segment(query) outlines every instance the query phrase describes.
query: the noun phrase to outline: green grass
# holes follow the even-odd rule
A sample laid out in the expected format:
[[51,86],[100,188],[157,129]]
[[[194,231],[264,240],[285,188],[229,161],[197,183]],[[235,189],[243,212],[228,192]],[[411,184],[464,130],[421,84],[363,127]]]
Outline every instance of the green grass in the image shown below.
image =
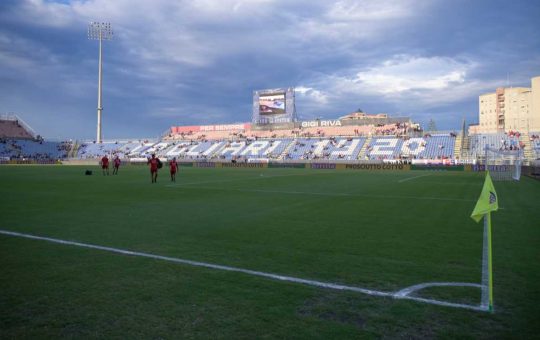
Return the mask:
[[[152,185],[147,167],[123,166],[118,176],[102,176],[95,167],[93,176],[83,176],[85,167],[47,166],[4,166],[0,168],[1,229],[306,278],[391,292],[423,282],[481,282],[482,225],[469,218],[484,181],[481,173],[368,172],[290,169],[210,169],[182,168],[173,187],[163,170],[157,184]],[[539,322],[540,216],[540,183],[525,177],[518,183],[495,183],[502,209],[493,215],[495,301],[496,313],[492,314],[329,290],[225,272],[0,235],[0,337],[245,338],[263,337],[322,338],[364,337],[533,338],[540,332]],[[417,295],[457,302],[479,303],[479,291],[468,288],[438,288],[422,290]],[[400,182],[400,180],[426,174],[430,175]]]

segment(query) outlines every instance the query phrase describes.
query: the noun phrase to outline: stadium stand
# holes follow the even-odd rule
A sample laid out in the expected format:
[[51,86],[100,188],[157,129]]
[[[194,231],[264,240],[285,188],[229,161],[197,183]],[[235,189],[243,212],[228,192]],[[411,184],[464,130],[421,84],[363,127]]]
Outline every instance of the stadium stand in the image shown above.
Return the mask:
[[71,149],[72,143],[67,141],[61,142],[46,141],[34,132],[34,130],[29,126],[19,117],[13,114],[2,114],[0,117],[0,157],[2,161],[13,160],[28,160],[30,159],[42,161],[55,160],[66,158],[68,153]]
[[[300,128],[276,131],[245,130],[241,132],[207,131],[203,134],[193,133],[184,133],[179,137],[169,134],[156,143],[151,141],[95,143],[83,144],[79,151],[78,158],[97,158],[106,153],[134,159],[147,158],[153,153],[168,159],[174,157],[187,160],[238,160],[261,159],[290,160],[336,160],[353,161],[359,159],[361,151],[365,150],[365,159],[374,160],[409,159],[448,159],[454,156],[456,134],[426,135],[422,137],[401,136],[407,129],[406,124],[389,124],[385,125],[361,127],[357,126]],[[377,131],[384,135],[370,137],[371,133]],[[339,136],[350,134],[353,136]]]
[[147,140],[142,140],[140,141],[112,141],[99,143],[91,142],[82,143],[79,148],[78,153],[76,158],[82,159],[101,158],[104,154],[113,155],[117,155],[121,158],[136,157],[143,157],[153,152],[148,150],[153,146],[158,147],[155,142]]
[[[148,158],[153,152],[165,159],[176,157],[181,160],[220,160],[224,161],[257,159],[310,161],[311,160],[336,160],[351,161],[360,160],[381,161],[411,159],[430,160],[454,160],[460,158],[474,159],[483,156],[485,146],[501,149],[530,149],[530,160],[540,159],[540,132],[533,132],[524,135],[514,131],[503,133],[467,135],[463,146],[459,142],[460,135],[452,132],[426,134],[421,137],[417,134],[403,135],[407,128],[397,123],[378,126],[315,127],[280,130],[207,131],[203,133],[183,134],[180,138],[174,134],[168,134],[158,141],[145,140],[104,142],[100,143],[87,142],[80,145],[75,158],[82,159],[96,159],[104,154],[117,155],[124,159],[135,159]],[[34,154],[38,157],[66,157],[65,153],[54,152],[54,147],[34,146],[36,142],[23,143],[19,141],[17,145],[28,151],[13,151],[13,147],[0,145],[0,156],[19,156]],[[465,151],[466,157],[460,157],[461,149]]]
[[432,135],[428,134],[423,137],[377,137],[372,139],[367,149],[366,157],[371,160],[380,160],[401,159],[405,158],[410,159],[445,159],[454,157],[454,147],[456,140],[455,135],[443,134],[445,135]]
[[49,142],[41,140],[37,141],[36,140],[18,139],[0,139],[0,157],[4,159],[28,159],[45,160],[50,159],[54,160],[61,159],[65,159],[71,147],[71,142]]
[[530,140],[532,148],[533,157],[536,159],[540,159],[540,132],[532,132],[530,136]]
[[42,138],[35,133],[35,132],[26,122],[16,115],[11,113],[12,114],[0,114],[0,138],[9,139],[34,139],[38,140]]
[[274,140],[254,140],[248,141],[244,149],[240,150],[240,152],[236,155],[243,158],[252,159],[265,158],[274,159],[278,159],[292,140],[290,139],[278,139]]
[[380,137],[378,138],[373,138],[367,148],[366,157],[369,159],[374,160],[397,159],[403,144],[403,139],[399,138],[391,137]]
[[516,131],[480,134],[467,134],[464,127],[461,133],[451,132],[422,134],[420,127],[410,121],[374,122],[352,126],[347,122],[313,120],[271,130],[266,126],[253,126],[249,123],[217,125],[171,127],[157,140],[148,139],[95,142],[66,141],[62,142],[45,141],[15,114],[0,115],[0,157],[3,161],[15,159],[55,160],[62,159],[100,159],[104,154],[137,161],[143,160],[154,153],[165,159],[176,157],[181,160],[247,161],[256,159],[305,161],[318,160],[353,161],[432,160],[458,160],[462,162],[472,162],[483,157],[486,146],[498,149],[522,149],[527,160],[540,160],[540,132],[521,133]]
[[78,154],[78,158],[84,159],[85,158],[99,158],[106,154],[110,155],[118,153],[120,149],[126,143],[110,142],[105,142],[101,143],[84,143],[80,145]]
[[473,152],[474,157],[482,156],[487,145],[488,147],[499,149],[519,149],[523,146],[519,139],[521,133],[512,131],[508,133],[483,134],[479,134],[471,136],[471,140],[472,144],[471,148]]
[[180,159],[196,160],[201,159],[207,159],[214,152],[222,146],[225,142],[215,141],[187,141],[183,142],[173,142],[171,147],[167,148],[164,152],[157,153],[158,157],[165,157],[169,158],[176,157]]
[[[104,154],[117,155],[125,159],[137,159],[146,158],[154,153],[163,158],[168,159],[175,157],[186,160],[229,160],[260,159],[289,160],[342,160],[346,161],[363,160],[379,161],[411,159],[432,160],[451,160],[459,158],[460,149],[464,148],[469,158],[482,157],[486,145],[500,149],[523,148],[522,135],[518,132],[468,135],[464,146],[459,146],[457,133],[434,133],[421,136],[417,134],[402,135],[408,131],[405,123],[398,124],[334,127],[314,127],[279,130],[207,131],[200,133],[167,134],[159,141],[144,140],[130,141],[120,141],[97,143],[89,142],[81,144],[75,157],[79,159],[98,158]],[[528,142],[530,135],[530,148],[534,159],[540,158],[540,133],[532,133],[526,136]],[[4,148],[0,148],[0,154],[10,154]]]
[[291,143],[291,139],[270,139],[266,140],[258,139],[257,140],[251,139],[240,140],[220,143],[219,147],[215,147],[216,152],[210,154],[211,158],[226,160],[255,159],[261,158],[274,159],[278,159],[286,147]]
[[296,139],[290,151],[285,155],[284,159],[301,160],[306,160],[329,159],[336,160],[340,159],[345,160],[356,160],[365,141],[365,138],[339,138],[332,137],[328,138],[311,138],[313,139],[304,138]]
[[0,120],[0,138],[21,139],[32,139],[35,137],[21,125],[18,120]]
[[[293,128],[277,130],[251,128],[250,124],[219,125],[202,127],[195,127],[197,131],[189,131],[185,126],[183,132],[171,128],[158,141],[149,139],[96,142],[58,142],[44,141],[14,115],[4,119],[0,118],[0,151],[0,156],[3,160],[10,159],[65,159],[69,156],[78,159],[97,159],[106,154],[126,159],[141,160],[155,153],[160,157],[167,159],[175,157],[181,160],[198,160],[245,161],[257,159],[306,161],[315,160],[353,161],[360,160],[380,161],[412,159],[429,160],[452,160],[458,158],[463,149],[470,159],[482,156],[486,146],[502,149],[527,149],[531,159],[540,159],[540,132],[532,132],[523,135],[515,131],[504,133],[465,135],[463,146],[460,144],[456,133],[435,133],[422,135],[409,123],[374,124],[333,126],[319,126],[314,122]],[[227,128],[233,126],[230,130],[212,130],[208,127]]]
[[380,124],[376,126],[372,124],[364,125],[353,125],[337,126],[303,127],[287,130],[267,130],[245,129],[238,129],[230,131],[190,131],[178,133],[171,131],[163,140],[233,140],[249,138],[278,138],[319,137],[347,137],[377,135],[389,135],[400,136],[406,134],[410,128],[410,124],[406,123],[396,123],[394,124]]

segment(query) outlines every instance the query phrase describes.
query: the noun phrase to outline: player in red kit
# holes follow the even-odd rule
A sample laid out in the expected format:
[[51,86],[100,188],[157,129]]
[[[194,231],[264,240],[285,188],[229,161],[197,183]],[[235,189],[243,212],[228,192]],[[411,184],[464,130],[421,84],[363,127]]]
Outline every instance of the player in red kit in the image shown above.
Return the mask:
[[178,166],[176,161],[176,157],[174,157],[169,163],[170,171],[171,181],[174,182],[175,182],[175,178]]
[[114,166],[113,171],[113,175],[117,175],[118,173],[119,167],[121,163],[121,161],[118,155],[114,158],[113,164]]
[[101,160],[100,163],[102,168],[103,174],[104,175],[109,175],[109,160],[107,156],[108,155],[104,155]]
[[159,162],[158,158],[155,157],[155,154],[152,154],[151,158],[148,159],[147,164],[151,165],[150,166],[151,178],[152,183],[157,183],[158,167]]

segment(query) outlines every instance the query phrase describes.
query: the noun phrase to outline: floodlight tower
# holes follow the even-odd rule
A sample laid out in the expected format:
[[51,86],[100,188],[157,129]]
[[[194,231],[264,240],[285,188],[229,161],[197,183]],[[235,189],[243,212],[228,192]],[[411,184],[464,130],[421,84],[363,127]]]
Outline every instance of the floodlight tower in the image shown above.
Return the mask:
[[97,135],[96,142],[100,143],[102,140],[101,121],[102,107],[102,40],[112,40],[113,34],[112,28],[110,23],[98,22],[91,22],[88,26],[88,39],[93,40],[99,40],[99,55],[98,78],[98,96],[97,119]]

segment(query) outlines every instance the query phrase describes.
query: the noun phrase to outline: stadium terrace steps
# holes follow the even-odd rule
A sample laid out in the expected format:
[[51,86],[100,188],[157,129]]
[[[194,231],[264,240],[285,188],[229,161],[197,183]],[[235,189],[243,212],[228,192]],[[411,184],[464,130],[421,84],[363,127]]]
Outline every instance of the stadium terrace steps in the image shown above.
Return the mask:
[[526,133],[521,134],[519,138],[519,141],[524,144],[523,151],[523,155],[525,159],[533,160],[536,158],[533,154],[533,150],[532,145],[529,134],[525,132]]
[[460,157],[461,159],[462,153],[462,134],[459,134],[456,138],[456,139],[454,147],[454,156],[456,157]]
[[367,151],[369,145],[371,145],[372,138],[370,135],[366,140],[359,153],[358,158],[359,159],[366,159]]
[[464,135],[463,138],[462,150],[465,152],[469,152],[470,151],[471,141],[471,137],[468,135]]
[[284,149],[283,152],[279,155],[278,160],[282,160],[286,158],[284,157],[290,152],[291,148],[293,148],[296,143],[297,138],[296,140],[296,138],[292,140],[291,141]]
[[360,150],[360,151],[358,154],[358,159],[366,159],[366,153],[369,145],[371,145],[371,141],[372,137],[370,136],[369,136],[364,143],[364,144]]
[[78,141],[75,141],[71,147],[67,155],[68,158],[74,158],[77,156],[80,145]]

